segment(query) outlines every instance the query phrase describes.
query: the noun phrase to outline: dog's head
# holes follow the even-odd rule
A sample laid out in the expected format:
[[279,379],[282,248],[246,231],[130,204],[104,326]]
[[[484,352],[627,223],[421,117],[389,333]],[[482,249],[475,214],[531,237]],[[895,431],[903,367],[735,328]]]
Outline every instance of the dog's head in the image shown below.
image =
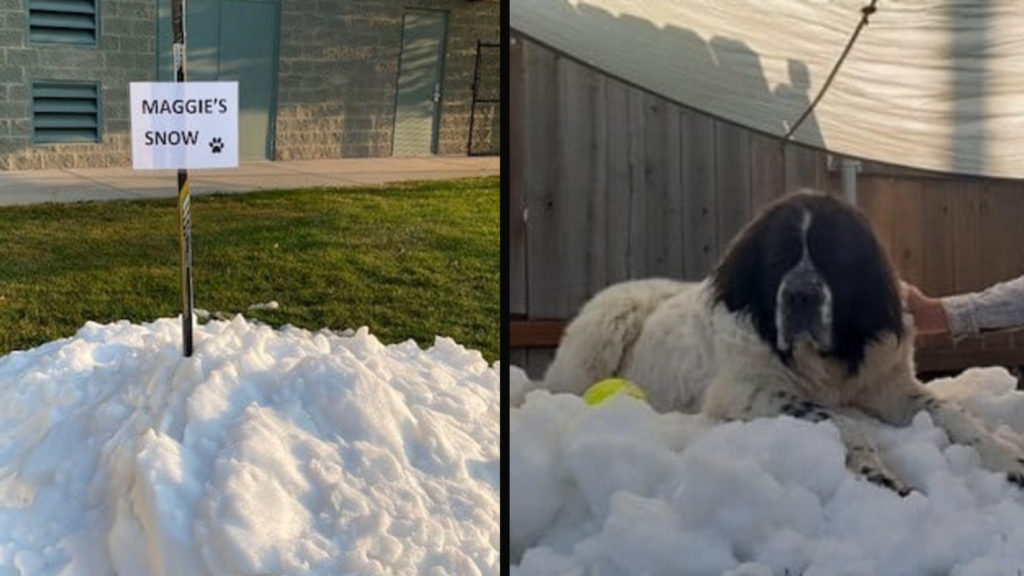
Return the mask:
[[794,347],[801,343],[809,345],[821,355],[841,362],[851,375],[856,374],[864,357],[866,346],[888,332],[902,338],[904,332],[898,283],[890,263],[864,215],[855,208],[835,197],[815,192],[803,191],[785,196],[769,206],[734,238],[712,275],[714,298],[731,312],[749,316],[759,335],[785,363],[790,364]]

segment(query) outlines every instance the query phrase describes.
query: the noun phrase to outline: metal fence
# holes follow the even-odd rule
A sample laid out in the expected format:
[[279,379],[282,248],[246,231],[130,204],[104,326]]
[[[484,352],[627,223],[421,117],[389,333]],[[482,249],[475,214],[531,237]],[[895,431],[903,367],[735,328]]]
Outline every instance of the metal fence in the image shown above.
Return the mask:
[[468,145],[468,155],[500,155],[501,127],[500,109],[501,105],[501,75],[500,44],[478,42],[475,61]]

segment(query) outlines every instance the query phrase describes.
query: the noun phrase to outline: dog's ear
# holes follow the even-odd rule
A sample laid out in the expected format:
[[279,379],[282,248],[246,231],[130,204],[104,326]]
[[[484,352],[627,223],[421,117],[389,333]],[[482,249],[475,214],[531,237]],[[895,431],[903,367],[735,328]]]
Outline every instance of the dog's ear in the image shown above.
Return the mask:
[[857,366],[863,358],[864,347],[884,333],[890,333],[901,339],[905,332],[903,321],[899,281],[884,249],[874,233],[865,215],[854,207],[838,201],[834,207],[824,206],[816,216],[816,225],[811,228],[808,238],[809,248],[816,267],[825,278],[833,292],[834,330],[836,337],[835,355],[844,360],[851,372],[856,372]]
[[738,234],[728,246],[711,276],[714,302],[723,304],[731,312],[749,316],[761,337],[768,342],[775,342],[777,329],[775,320],[776,294],[781,280],[787,271],[799,262],[802,252],[800,229],[801,210],[797,205],[787,202],[777,202],[770,205]]
[[715,300],[725,305],[730,312],[745,311],[749,312],[752,304],[756,297],[757,283],[760,276],[760,256],[757,245],[764,231],[748,228],[744,233],[734,238],[726,249],[713,271],[711,277]]

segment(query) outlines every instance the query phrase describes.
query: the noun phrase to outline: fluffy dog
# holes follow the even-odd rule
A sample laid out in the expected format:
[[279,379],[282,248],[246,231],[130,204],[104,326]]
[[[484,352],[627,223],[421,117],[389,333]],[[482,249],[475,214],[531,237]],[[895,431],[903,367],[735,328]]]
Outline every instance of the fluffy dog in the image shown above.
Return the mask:
[[907,425],[918,411],[926,410],[953,442],[975,446],[985,466],[1006,473],[1010,481],[1024,486],[1024,459],[1015,446],[989,433],[978,421],[955,404],[936,397],[916,379],[913,364],[913,325],[902,309],[899,284],[892,267],[863,214],[838,198],[806,190],[786,196],[770,205],[735,237],[709,278],[697,284],[664,279],[630,281],[611,286],[591,299],[570,324],[541,385],[551,391],[581,393],[597,380],[613,376],[625,377],[644,389],[654,409],[698,412],[726,420],[786,415],[814,421],[831,420],[837,425],[847,449],[847,466],[868,479],[904,494],[910,489],[883,464],[862,425],[868,416],[896,426]]

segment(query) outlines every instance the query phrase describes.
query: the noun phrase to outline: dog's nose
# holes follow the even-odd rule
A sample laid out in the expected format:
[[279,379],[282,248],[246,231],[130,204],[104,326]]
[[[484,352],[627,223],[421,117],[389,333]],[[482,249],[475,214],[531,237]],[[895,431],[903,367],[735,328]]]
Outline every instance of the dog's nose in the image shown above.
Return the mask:
[[805,311],[812,310],[821,306],[822,298],[821,291],[811,288],[797,288],[786,292],[784,296],[785,302],[788,308],[792,311]]
[[788,350],[799,340],[804,339],[810,342],[818,351],[829,351],[832,344],[830,298],[828,288],[819,279],[809,275],[799,274],[788,278],[781,288],[777,300],[778,305],[776,321],[777,331],[777,345],[780,350]]

